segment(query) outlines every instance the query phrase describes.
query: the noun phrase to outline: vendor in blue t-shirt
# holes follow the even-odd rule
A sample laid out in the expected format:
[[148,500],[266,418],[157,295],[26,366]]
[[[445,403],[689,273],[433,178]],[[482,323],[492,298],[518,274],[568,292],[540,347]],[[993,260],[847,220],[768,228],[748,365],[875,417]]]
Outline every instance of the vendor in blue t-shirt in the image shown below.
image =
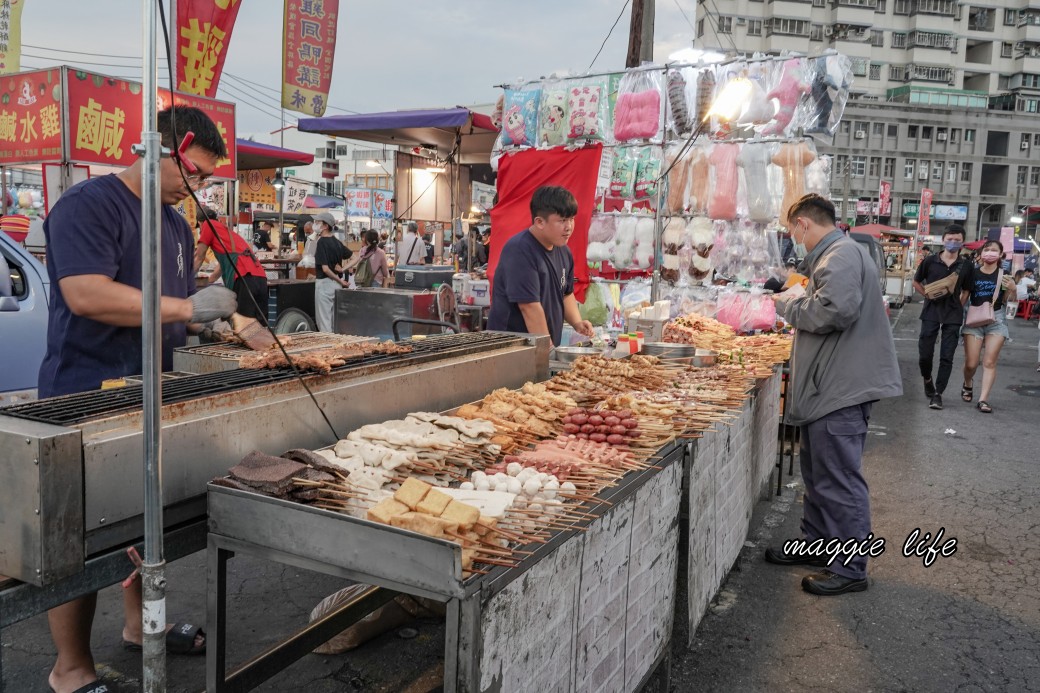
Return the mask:
[[554,345],[560,344],[564,320],[580,334],[591,337],[594,330],[590,322],[582,319],[574,295],[574,260],[567,243],[574,230],[574,219],[579,208],[572,193],[564,187],[542,186],[534,192],[530,204],[532,223],[530,228],[512,237],[503,247],[495,273],[488,329],[550,336]]

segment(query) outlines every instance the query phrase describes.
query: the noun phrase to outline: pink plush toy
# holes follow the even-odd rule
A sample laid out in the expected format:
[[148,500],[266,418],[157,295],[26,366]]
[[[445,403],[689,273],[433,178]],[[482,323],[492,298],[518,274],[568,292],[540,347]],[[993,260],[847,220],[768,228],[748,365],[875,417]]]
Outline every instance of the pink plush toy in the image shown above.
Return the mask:
[[696,213],[703,213],[707,212],[710,166],[709,155],[701,148],[695,150],[686,162],[689,167],[691,207]]
[[625,141],[643,138],[652,138],[657,134],[659,127],[661,97],[659,92],[655,89],[638,92],[624,93],[619,95],[615,108],[614,136],[619,141]]
[[770,99],[775,99],[778,103],[778,109],[772,121],[762,130],[761,134],[766,136],[775,135],[784,135],[792,121],[798,104],[803,94],[809,93],[810,85],[805,81],[801,59],[791,59],[784,62],[780,81],[766,96]]
[[786,225],[788,221],[788,213],[792,205],[805,194],[806,167],[817,157],[805,141],[800,142],[781,145],[777,152],[773,157],[772,162],[782,169],[784,182],[784,191],[782,200],[780,222]]
[[730,143],[722,143],[715,146],[709,158],[715,173],[715,180],[714,191],[708,205],[708,216],[713,219],[731,220],[736,217],[737,205],[737,191],[738,175],[736,159],[739,153],[739,145]]

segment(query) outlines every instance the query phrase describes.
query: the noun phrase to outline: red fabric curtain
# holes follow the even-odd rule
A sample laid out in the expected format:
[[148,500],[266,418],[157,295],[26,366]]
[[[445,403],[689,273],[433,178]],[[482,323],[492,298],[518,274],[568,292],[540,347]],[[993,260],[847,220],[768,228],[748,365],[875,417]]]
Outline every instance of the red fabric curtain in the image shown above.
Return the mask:
[[503,246],[512,236],[530,227],[530,200],[535,190],[544,185],[562,186],[571,191],[578,203],[578,212],[575,222],[575,230],[568,243],[573,255],[575,264],[575,296],[579,302],[583,302],[589,279],[586,251],[590,224],[593,211],[602,149],[601,144],[597,146],[570,151],[561,149],[541,150],[528,150],[502,157],[497,180],[498,204],[491,210],[492,232],[488,272],[491,281]]

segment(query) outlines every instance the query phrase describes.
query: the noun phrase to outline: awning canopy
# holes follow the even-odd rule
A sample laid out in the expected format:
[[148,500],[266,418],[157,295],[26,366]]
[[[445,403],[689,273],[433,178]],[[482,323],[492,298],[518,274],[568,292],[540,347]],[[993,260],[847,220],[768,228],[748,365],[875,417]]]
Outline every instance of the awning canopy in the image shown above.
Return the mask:
[[311,132],[382,144],[409,147],[423,146],[436,149],[439,157],[444,158],[454,149],[457,136],[462,139],[457,162],[463,164],[487,164],[498,133],[488,116],[459,107],[450,109],[417,110],[362,114],[329,116],[321,118],[300,118],[297,128],[302,132]]
[[[1024,241],[1016,238],[1014,241],[1014,248],[1012,252],[1017,253],[1025,253],[1030,251],[1034,246],[1028,241]],[[981,248],[989,239],[981,239],[976,241],[965,243],[963,247],[968,250],[976,250]]]
[[880,224],[866,224],[859,226],[851,227],[849,230],[850,233],[857,233],[869,235],[878,238],[883,234],[891,233],[904,234],[907,233],[898,228]]
[[327,209],[341,207],[344,205],[344,200],[340,198],[317,195],[309,195],[304,199],[303,208],[308,209]]
[[271,145],[261,144],[250,140],[236,139],[236,146],[238,157],[237,170],[246,170],[280,168],[296,165],[308,165],[314,161],[315,155]]

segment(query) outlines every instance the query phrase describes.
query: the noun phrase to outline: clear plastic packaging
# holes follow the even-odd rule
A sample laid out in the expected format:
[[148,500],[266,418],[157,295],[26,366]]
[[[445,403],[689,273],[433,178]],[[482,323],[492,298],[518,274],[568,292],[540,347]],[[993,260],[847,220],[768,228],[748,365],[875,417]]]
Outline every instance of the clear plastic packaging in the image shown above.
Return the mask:
[[659,180],[662,171],[661,148],[656,146],[648,146],[636,149],[637,162],[634,192],[634,200],[639,201],[645,200],[656,204],[656,199],[658,191]]
[[633,200],[635,196],[635,191],[638,163],[637,153],[635,148],[615,148],[610,185],[607,196],[614,199]]
[[683,143],[677,143],[668,150],[665,156],[666,167],[668,168],[667,194],[665,200],[664,211],[671,214],[681,214],[688,205],[689,176],[690,172],[688,155],[676,160],[683,152]]
[[614,138],[620,142],[642,139],[651,139],[659,136],[661,124],[662,91],[661,72],[658,68],[629,70],[621,81],[617,100],[614,110]]
[[706,214],[708,209],[711,177],[711,165],[710,158],[713,147],[710,143],[694,148],[687,156],[685,160],[689,169],[690,188],[689,193],[690,199],[689,208],[696,214]]
[[657,221],[653,216],[641,215],[637,219],[635,234],[635,245],[633,249],[632,265],[626,269],[648,270],[654,266],[656,239]]
[[661,280],[674,284],[679,282],[681,275],[681,252],[686,243],[686,221],[681,217],[672,217],[667,219],[662,232],[662,261],[659,274]]
[[851,60],[847,56],[832,52],[812,59],[811,109],[808,118],[807,133],[831,136],[835,133],[844,111],[851,85],[853,81]]
[[776,217],[775,201],[779,192],[778,187],[779,170],[771,166],[774,145],[763,142],[748,142],[742,145],[737,161],[743,173],[746,198],[747,215],[753,221],[766,224]]
[[731,220],[737,216],[738,172],[736,161],[739,150],[739,145],[730,143],[721,143],[715,145],[709,158],[711,165],[712,179],[711,196],[708,202],[708,216],[714,219]]
[[549,80],[543,85],[539,109],[537,142],[540,147],[550,147],[561,146],[566,143],[568,90],[566,83],[556,80]]
[[778,80],[766,96],[776,102],[776,112],[772,119],[761,131],[762,136],[777,136],[786,137],[792,135],[803,123],[797,122],[795,118],[800,104],[811,88],[810,80],[811,76],[806,74],[805,65],[803,58],[791,58],[784,61],[780,67]]
[[620,303],[622,315],[626,316],[634,310],[651,305],[652,287],[651,282],[647,279],[641,277],[629,281],[621,292]]
[[696,128],[695,112],[695,105],[690,98],[691,92],[695,92],[695,82],[691,90],[686,77],[693,72],[688,69],[673,68],[666,73],[666,88],[668,99],[668,125],[670,130],[680,136],[690,133]]
[[689,276],[695,281],[700,282],[710,280],[713,269],[713,264],[711,260],[711,254],[714,247],[716,235],[714,224],[705,217],[693,217],[687,224],[687,233],[688,241],[691,252],[691,259],[689,267]]
[[597,214],[592,217],[589,232],[589,242],[586,253],[586,258],[589,265],[612,261],[615,243],[617,216],[612,214]]
[[506,89],[502,122],[503,145],[507,147],[535,146],[537,139],[537,119],[541,93],[541,88]]
[[706,67],[698,69],[696,80],[695,119],[699,127],[707,127],[706,120],[713,101],[715,97],[717,82],[714,67]]
[[805,185],[806,193],[816,193],[829,198],[830,196],[830,184],[832,169],[832,157],[828,156],[820,156],[806,167],[806,176]]
[[636,217],[632,215],[620,215],[617,220],[617,231],[614,241],[614,245],[610,261],[611,265],[619,270],[629,268],[632,264],[636,245],[637,221]]
[[599,78],[588,78],[578,81],[572,81],[568,88],[567,117],[567,142],[573,144],[582,144],[589,141],[603,141],[609,139],[606,126],[607,122],[607,91],[605,79]]
[[767,95],[772,79],[772,68],[776,61],[755,61],[747,63],[741,74],[741,78],[747,79],[749,87],[749,93],[743,108],[736,121],[738,125],[748,130],[768,124],[773,118],[775,111],[773,103]]
[[780,219],[782,223],[786,224],[791,206],[806,193],[806,167],[816,159],[815,148],[808,142],[803,140],[798,142],[781,144],[777,149],[772,158],[772,162],[781,169],[783,184],[783,194],[780,209]]
[[775,303],[771,297],[758,291],[753,290],[745,294],[743,305],[743,311],[741,315],[738,330],[746,333],[774,329],[777,315]]

